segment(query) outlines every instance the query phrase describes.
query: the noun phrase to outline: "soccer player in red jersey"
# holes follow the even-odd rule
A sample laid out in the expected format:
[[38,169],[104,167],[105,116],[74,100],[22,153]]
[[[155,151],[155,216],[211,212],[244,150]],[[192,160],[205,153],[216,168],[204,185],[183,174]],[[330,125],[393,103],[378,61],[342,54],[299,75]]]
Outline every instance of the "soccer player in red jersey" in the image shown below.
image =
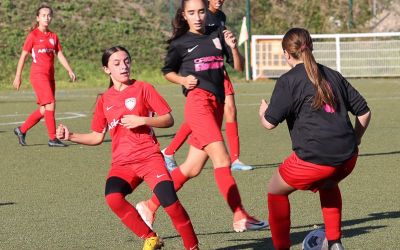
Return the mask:
[[[232,33],[219,27],[205,27],[205,20],[207,2],[200,0],[185,0],[181,5],[176,14],[173,24],[173,35],[169,42],[169,46],[164,66],[162,70],[166,79],[173,83],[182,85],[186,100],[184,111],[185,121],[189,126],[192,132],[189,140],[190,148],[187,158],[183,164],[170,173],[174,183],[175,190],[179,190],[188,180],[200,174],[207,160],[211,158],[214,168],[215,180],[221,194],[228,204],[233,214],[233,227],[236,232],[259,229],[267,227],[267,223],[251,217],[245,210],[242,204],[238,188],[230,168],[230,159],[226,149],[221,131],[225,96],[224,87],[224,58],[238,71],[242,70],[242,59],[237,47],[236,39]],[[137,208],[142,217],[150,226],[153,222],[155,213],[160,203],[154,195],[150,200],[138,203]]]
[[30,74],[30,81],[36,95],[39,108],[33,112],[21,126],[14,129],[14,133],[17,135],[20,145],[24,146],[27,145],[25,139],[27,131],[35,125],[44,117],[49,137],[48,145],[51,147],[65,147],[66,145],[56,138],[55,113],[55,90],[54,67],[54,57],[56,54],[60,62],[67,71],[72,81],[76,81],[76,77],[67,60],[62,52],[62,48],[57,35],[48,29],[53,17],[53,11],[48,5],[41,5],[36,12],[36,21],[32,27],[30,32],[25,41],[21,55],[17,67],[16,74],[13,85],[18,91],[21,84],[21,74],[28,54],[31,53],[32,59]]
[[[252,170],[253,167],[245,164],[239,160],[240,148],[237,118],[237,109],[235,103],[233,86],[226,71],[225,73],[224,85],[225,91],[225,96],[224,111],[226,135],[228,144],[231,163],[231,170],[237,170],[241,171],[246,170]],[[179,129],[170,144],[163,150],[162,150],[168,170],[171,171],[177,166],[174,156],[175,152],[181,147],[191,132],[190,128],[187,123],[184,122]],[[208,0],[208,8],[206,12],[205,25],[212,27],[225,27],[226,20],[226,16],[221,9],[224,2],[224,0]]]
[[[268,129],[273,129],[280,123],[286,120],[290,134],[293,152],[279,167],[269,181],[268,190],[268,199],[269,221],[274,247],[278,250],[285,250],[290,248],[290,207],[288,195],[297,190],[310,190],[319,193],[329,250],[342,250],[341,235],[341,222],[342,200],[338,183],[352,172],[355,166],[358,154],[358,146],[370,120],[371,114],[366,101],[359,93],[340,73],[333,70],[316,62],[312,53],[313,47],[311,36],[307,30],[300,28],[293,28],[286,33],[282,41],[282,46],[286,60],[292,68],[278,79],[269,104],[263,100],[260,106],[259,113],[262,125]],[[356,117],[354,129],[348,115],[349,111]]]
[[67,127],[61,124],[57,130],[57,138],[87,145],[97,145],[103,142],[105,131],[109,131],[112,142],[112,164],[107,178],[105,190],[105,199],[112,210],[121,220],[123,224],[139,237],[145,239],[144,249],[159,249],[163,244],[161,239],[142,219],[135,208],[124,197],[134,191],[144,180],[158,199],[171,219],[176,229],[181,236],[186,249],[197,249],[198,241],[189,217],[178,199],[169,173],[165,167],[162,155],[152,127],[164,128],[174,125],[170,107],[152,85],[141,81],[130,79],[131,59],[129,52],[125,48],[117,46],[106,50],[101,58],[104,70],[110,77],[110,87],[98,98],[91,126],[93,132],[86,134],[72,133]]

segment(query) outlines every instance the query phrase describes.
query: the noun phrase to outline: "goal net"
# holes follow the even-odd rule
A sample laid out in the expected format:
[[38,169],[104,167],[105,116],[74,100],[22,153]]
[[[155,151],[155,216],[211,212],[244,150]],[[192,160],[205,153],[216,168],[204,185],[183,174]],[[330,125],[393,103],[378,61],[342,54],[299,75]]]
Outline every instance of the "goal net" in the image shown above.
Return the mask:
[[[391,33],[370,33],[348,34],[318,34],[312,35],[314,48],[313,53],[317,62],[332,68],[340,72],[346,77],[396,77],[400,76],[400,32],[395,32]],[[289,65],[286,63],[281,45],[283,35],[253,35],[251,46],[252,78],[254,80],[261,78],[277,78],[290,69]]]

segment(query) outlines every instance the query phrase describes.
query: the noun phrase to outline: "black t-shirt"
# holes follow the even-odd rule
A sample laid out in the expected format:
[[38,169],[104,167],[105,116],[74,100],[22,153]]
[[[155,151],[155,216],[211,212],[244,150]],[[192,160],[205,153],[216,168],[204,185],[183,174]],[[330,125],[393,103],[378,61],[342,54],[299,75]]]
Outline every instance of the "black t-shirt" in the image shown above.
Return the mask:
[[[204,34],[196,34],[189,32],[174,40],[170,43],[162,72],[166,74],[171,72],[175,72],[184,77],[189,75],[193,75],[198,79],[198,83],[197,87],[205,90],[214,94],[219,102],[223,103],[225,98],[223,80],[224,82],[224,55],[227,63],[233,65],[233,59],[231,49],[225,42],[222,32],[222,28],[214,27],[206,27],[206,30]],[[184,95],[187,95],[188,91],[187,89],[183,88]]]
[[226,16],[222,11],[218,11],[215,13],[212,12],[208,10],[206,12],[205,26],[210,26],[225,27],[226,23]]
[[349,112],[356,116],[362,115],[368,112],[369,108],[365,100],[359,93],[341,74],[329,68],[322,65],[317,65],[328,82],[335,96],[336,106],[334,110],[330,110],[328,105],[318,110],[312,107],[313,99],[315,95],[315,90],[313,85],[307,76],[303,63],[297,65],[278,79],[271,97],[269,106],[265,113],[265,118],[270,124],[277,125],[286,119],[292,142],[292,148],[300,159],[317,164],[335,166],[340,165],[351,157],[357,149],[355,134],[348,113]]

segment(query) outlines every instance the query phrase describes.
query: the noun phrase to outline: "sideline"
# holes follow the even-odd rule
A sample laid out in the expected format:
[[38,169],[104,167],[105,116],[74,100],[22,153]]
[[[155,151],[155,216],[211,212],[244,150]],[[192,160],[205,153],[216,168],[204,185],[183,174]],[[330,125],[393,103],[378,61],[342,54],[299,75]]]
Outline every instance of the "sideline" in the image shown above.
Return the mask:
[[[67,116],[60,117],[56,117],[55,121],[56,120],[62,120],[75,119],[80,118],[88,116],[87,115],[81,112],[64,112],[62,113],[57,113],[57,115],[65,115]],[[12,117],[25,116],[29,116],[29,114],[7,114],[3,115],[0,115],[0,118],[7,117]],[[15,125],[21,124],[25,121],[18,121],[16,122],[12,122],[0,123],[0,126]],[[42,120],[43,122],[43,119]]]

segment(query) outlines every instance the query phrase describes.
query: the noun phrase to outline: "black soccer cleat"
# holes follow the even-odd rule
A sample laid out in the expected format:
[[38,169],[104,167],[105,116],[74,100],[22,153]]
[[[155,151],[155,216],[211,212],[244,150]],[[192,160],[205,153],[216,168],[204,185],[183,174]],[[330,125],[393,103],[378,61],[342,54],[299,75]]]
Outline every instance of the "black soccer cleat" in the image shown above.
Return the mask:
[[14,134],[18,137],[19,144],[22,146],[26,146],[27,144],[25,140],[25,138],[26,134],[22,133],[20,129],[20,127],[16,127],[14,130]]
[[69,146],[65,144],[57,138],[56,138],[53,140],[50,139],[48,142],[48,146],[51,147],[65,147]]

